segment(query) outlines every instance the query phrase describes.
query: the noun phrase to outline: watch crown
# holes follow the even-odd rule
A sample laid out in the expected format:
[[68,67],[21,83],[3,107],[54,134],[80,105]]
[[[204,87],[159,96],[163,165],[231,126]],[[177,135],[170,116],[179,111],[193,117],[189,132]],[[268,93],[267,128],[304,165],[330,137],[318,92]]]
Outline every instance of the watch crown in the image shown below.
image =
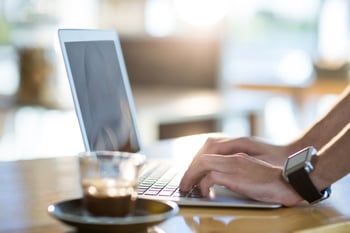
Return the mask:
[[312,164],[310,163],[312,162],[306,161],[305,163],[305,167],[304,168],[307,173],[310,173],[314,168]]

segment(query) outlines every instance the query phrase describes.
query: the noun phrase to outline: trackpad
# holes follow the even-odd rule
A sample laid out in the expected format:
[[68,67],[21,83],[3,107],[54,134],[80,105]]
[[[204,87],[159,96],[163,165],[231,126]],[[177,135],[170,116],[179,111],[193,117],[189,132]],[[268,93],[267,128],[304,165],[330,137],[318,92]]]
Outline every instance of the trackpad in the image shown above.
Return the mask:
[[230,198],[246,200],[252,200],[241,194],[236,193],[230,190],[224,186],[215,185],[211,188],[210,197],[214,199],[217,198]]

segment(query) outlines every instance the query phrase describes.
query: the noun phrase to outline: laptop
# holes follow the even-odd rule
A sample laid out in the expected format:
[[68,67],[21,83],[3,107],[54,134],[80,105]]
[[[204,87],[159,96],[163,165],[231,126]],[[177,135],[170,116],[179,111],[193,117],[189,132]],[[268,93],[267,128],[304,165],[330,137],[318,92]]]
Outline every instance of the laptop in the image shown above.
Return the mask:
[[[135,107],[118,35],[115,30],[88,29],[59,29],[58,33],[60,44],[77,116],[86,151],[97,150],[116,150],[136,152],[144,152],[137,124]],[[139,197],[153,199],[175,201],[181,206],[227,207],[248,208],[280,208],[280,204],[258,202],[232,192],[223,186],[213,186],[210,192],[210,197],[206,198],[201,197],[199,190],[195,188],[190,192],[186,193],[179,191],[178,185],[186,169],[186,164],[177,164],[167,157],[154,159],[151,155],[146,155],[147,161],[141,175],[138,193]]]

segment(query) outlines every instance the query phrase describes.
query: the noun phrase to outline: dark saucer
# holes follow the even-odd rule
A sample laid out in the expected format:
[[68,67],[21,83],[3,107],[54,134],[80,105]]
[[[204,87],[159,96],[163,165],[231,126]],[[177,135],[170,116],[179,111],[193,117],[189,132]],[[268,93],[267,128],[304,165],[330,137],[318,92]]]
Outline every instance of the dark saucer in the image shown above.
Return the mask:
[[156,225],[177,214],[179,210],[178,205],[173,202],[163,202],[154,200],[142,199],[137,199],[135,205],[134,211],[125,217],[94,217],[89,215],[83,210],[82,199],[74,199],[52,204],[48,208],[49,214],[62,222],[77,228],[79,232],[147,232],[147,228]]

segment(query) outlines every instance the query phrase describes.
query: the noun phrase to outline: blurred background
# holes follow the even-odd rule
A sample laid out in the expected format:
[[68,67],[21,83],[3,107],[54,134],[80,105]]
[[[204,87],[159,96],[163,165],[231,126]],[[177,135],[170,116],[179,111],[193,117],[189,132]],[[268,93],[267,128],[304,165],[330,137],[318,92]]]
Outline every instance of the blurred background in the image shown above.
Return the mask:
[[349,45],[350,1],[344,0],[136,0],[0,0],[0,160],[11,160],[55,156],[72,155],[84,149],[73,105],[57,37],[57,29],[62,28],[106,28],[116,30],[119,34],[126,64],[135,100],[139,124],[143,141],[147,145],[163,139],[200,133],[221,132],[233,137],[250,135],[260,137],[277,144],[289,142],[325,112],[349,82]]

